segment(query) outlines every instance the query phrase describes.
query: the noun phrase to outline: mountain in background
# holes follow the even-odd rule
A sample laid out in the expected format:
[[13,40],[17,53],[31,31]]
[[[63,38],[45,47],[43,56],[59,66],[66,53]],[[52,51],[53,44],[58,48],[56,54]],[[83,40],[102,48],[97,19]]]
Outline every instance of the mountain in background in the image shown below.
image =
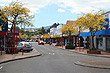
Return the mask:
[[[45,26],[44,29],[50,30],[51,28],[56,27],[61,24],[57,23],[54,23],[53,25],[49,26]],[[41,29],[43,27],[38,28],[24,28],[29,31],[30,30],[32,30]]]
[[[29,31],[30,30],[32,30],[41,29],[43,27],[38,28],[24,28]],[[45,26],[44,29],[46,29],[50,28],[50,26]]]

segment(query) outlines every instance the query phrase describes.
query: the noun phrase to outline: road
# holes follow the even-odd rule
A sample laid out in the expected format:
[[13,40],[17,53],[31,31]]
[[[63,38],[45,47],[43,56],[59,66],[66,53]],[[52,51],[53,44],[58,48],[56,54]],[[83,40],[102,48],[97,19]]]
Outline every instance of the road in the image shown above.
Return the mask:
[[74,62],[82,60],[109,60],[110,62],[110,58],[106,58],[98,57],[83,55],[72,52],[66,51],[68,50],[63,50],[63,49],[50,46],[46,45],[39,45],[36,43],[32,43],[35,49],[39,51],[42,55],[42,56],[31,58],[15,61],[3,64],[3,68],[1,70],[0,68],[0,73],[110,73],[110,69],[103,69],[93,68],[78,66],[74,64]]

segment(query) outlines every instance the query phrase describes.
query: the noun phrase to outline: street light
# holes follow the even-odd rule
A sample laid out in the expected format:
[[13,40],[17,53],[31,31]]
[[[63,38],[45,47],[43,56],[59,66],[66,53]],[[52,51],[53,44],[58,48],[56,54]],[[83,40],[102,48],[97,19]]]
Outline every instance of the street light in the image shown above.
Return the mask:
[[80,42],[80,30],[81,26],[79,26],[79,53],[81,51]]

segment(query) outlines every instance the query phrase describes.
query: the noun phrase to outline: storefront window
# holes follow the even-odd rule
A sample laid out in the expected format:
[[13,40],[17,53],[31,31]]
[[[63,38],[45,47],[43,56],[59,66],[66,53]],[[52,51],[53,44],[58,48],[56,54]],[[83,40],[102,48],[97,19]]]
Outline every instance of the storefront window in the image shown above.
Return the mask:
[[109,49],[110,51],[110,38],[107,38],[106,42],[107,41],[106,45],[107,44],[107,46],[106,46],[108,51]]
[[103,39],[98,39],[98,49],[104,50],[103,49]]

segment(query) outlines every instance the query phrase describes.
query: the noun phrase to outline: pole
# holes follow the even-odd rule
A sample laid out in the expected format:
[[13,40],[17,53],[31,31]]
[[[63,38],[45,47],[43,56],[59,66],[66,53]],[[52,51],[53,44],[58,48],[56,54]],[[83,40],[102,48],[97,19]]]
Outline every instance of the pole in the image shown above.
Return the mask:
[[2,43],[2,39],[0,42],[1,52],[1,56],[2,54],[2,49],[1,45]]
[[62,49],[63,47],[63,31],[62,33]]
[[4,51],[5,49],[5,34],[4,36]]
[[17,35],[16,37],[16,48],[17,46]]
[[14,27],[13,31],[14,31],[13,37],[13,41],[14,49],[14,55],[15,53],[15,20],[14,22]]
[[81,51],[80,42],[80,29],[81,27],[79,25],[79,53]]
[[1,56],[2,54],[2,46],[1,48]]

